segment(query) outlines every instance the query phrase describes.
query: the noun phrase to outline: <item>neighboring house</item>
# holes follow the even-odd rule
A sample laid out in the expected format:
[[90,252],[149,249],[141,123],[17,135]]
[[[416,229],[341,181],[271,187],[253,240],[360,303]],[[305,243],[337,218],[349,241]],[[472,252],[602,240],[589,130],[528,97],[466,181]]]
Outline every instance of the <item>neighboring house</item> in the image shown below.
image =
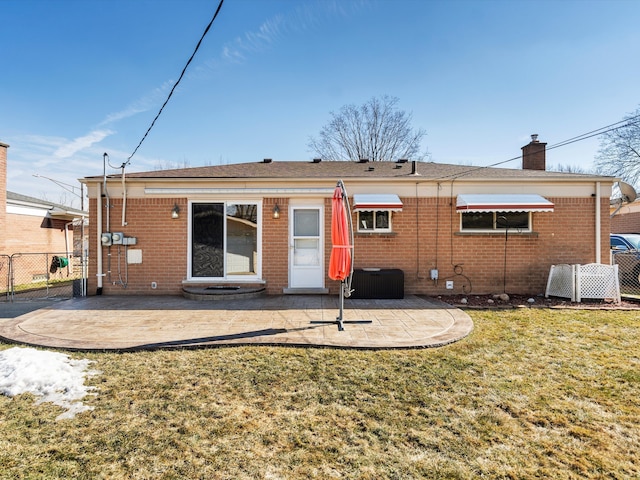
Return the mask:
[[343,180],[349,196],[355,232],[354,268],[403,272],[405,294],[502,293],[543,294],[552,264],[609,263],[609,200],[615,179],[611,177],[545,171],[545,145],[532,136],[532,142],[523,147],[523,169],[488,168],[405,161],[390,162],[314,161],[286,162],[271,161],[146,172],[83,178],[89,193],[90,233],[89,294],[180,294],[185,286],[264,285],[268,294],[338,292],[339,283],[327,277],[331,246],[331,198],[338,179]]
[[[7,153],[8,145],[0,142],[0,255],[5,258],[19,254],[24,258],[21,264],[21,280],[30,281],[47,275],[47,269],[43,261],[27,261],[25,255],[35,257],[35,254],[59,255],[68,257],[81,256],[82,248],[81,225],[88,216],[86,212],[6,190],[7,166]],[[4,284],[4,278],[0,276],[0,290]],[[19,274],[15,268],[14,276]]]
[[80,234],[81,220],[89,214],[81,211],[35,198],[6,191],[6,216],[7,232],[5,236],[5,245],[2,253],[10,254],[17,253],[65,253],[80,256],[81,252]]
[[640,200],[636,200],[630,203],[621,205],[611,205],[611,233],[640,233]]

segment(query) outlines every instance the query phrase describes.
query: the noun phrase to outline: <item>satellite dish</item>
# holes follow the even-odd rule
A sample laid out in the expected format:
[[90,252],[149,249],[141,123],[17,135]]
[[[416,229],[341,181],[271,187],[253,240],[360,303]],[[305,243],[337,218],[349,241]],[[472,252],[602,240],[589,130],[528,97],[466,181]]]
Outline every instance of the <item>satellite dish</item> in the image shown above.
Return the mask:
[[630,203],[636,200],[637,194],[634,188],[629,184],[619,180],[618,184],[620,191],[622,195],[622,203]]
[[612,207],[616,206],[615,210],[610,214],[610,218],[612,218],[621,210],[623,205],[625,204],[634,202],[636,200],[637,196],[635,189],[629,184],[620,180],[617,184],[618,189],[621,195],[619,198],[615,198],[610,200],[610,206]]

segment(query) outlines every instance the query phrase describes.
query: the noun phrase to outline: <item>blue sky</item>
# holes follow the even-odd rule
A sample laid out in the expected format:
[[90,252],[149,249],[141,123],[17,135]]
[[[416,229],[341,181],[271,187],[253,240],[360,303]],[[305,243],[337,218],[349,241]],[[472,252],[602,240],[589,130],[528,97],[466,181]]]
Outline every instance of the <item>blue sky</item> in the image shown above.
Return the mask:
[[[399,98],[399,108],[413,114],[413,126],[427,131],[423,146],[435,162],[487,166],[518,156],[532,133],[551,145],[621,120],[640,105],[640,2],[633,0],[562,1],[296,0],[225,0],[221,11],[169,103],[131,162],[128,171],[152,170],[169,165],[195,166],[258,161],[266,157],[276,160],[307,160],[315,156],[306,146],[336,111],[346,104],[360,105],[374,96],[389,95]],[[76,186],[79,177],[102,174],[104,152],[108,152],[112,166],[121,166],[134,151],[173,86],[218,5],[218,0],[91,0],[0,0],[2,23],[0,30],[0,142],[8,143],[8,190],[78,207],[80,201],[40,175]],[[548,151],[547,164],[591,168],[599,143],[597,138]],[[502,165],[520,169],[519,160]]]

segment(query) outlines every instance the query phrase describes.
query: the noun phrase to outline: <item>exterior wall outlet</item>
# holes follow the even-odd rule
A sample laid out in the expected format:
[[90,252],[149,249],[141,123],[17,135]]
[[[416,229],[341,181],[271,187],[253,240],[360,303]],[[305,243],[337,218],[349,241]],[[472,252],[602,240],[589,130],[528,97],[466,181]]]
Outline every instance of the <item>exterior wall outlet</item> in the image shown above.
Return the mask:
[[446,289],[453,289],[454,287],[454,282],[451,280],[447,280],[446,283]]
[[151,287],[152,289],[156,289],[157,287],[157,282],[153,281],[152,283],[151,281]]

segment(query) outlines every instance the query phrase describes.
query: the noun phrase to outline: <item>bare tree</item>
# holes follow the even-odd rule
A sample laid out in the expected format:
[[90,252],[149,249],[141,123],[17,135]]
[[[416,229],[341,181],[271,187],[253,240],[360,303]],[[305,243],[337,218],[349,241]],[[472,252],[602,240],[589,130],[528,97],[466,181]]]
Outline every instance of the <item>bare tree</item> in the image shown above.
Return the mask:
[[318,138],[311,137],[307,146],[317,155],[326,160],[351,160],[355,161],[365,158],[371,161],[394,160],[402,158],[417,160],[423,160],[428,154],[420,151],[422,138],[427,134],[423,129],[414,130],[411,126],[412,116],[404,111],[398,110],[396,106],[398,102],[397,98],[385,95],[379,98],[374,97],[359,107],[352,104],[343,106],[338,113],[331,112],[331,121],[322,128]]
[[636,187],[640,187],[640,107],[636,111],[624,117],[622,125],[603,134],[595,164],[598,171],[603,174],[615,176]]
[[592,173],[588,170],[580,166],[565,164],[567,165],[559,164],[558,165],[549,167],[549,171],[566,173],[585,174]]
[[177,169],[188,168],[191,166],[189,161],[185,156],[182,161],[183,162],[177,161],[172,161],[168,160],[162,161],[157,160],[154,166],[154,170],[172,170]]

